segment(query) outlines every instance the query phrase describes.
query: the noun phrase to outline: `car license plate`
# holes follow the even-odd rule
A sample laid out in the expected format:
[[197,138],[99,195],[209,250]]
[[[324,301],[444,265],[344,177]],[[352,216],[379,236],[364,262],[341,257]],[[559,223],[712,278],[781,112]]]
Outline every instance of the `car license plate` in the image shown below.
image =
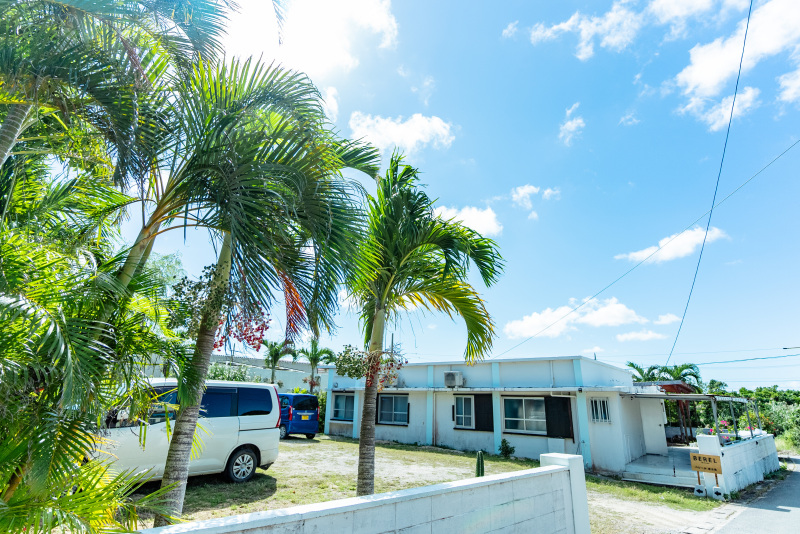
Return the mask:
[[309,416],[307,415],[303,415],[302,418],[302,420],[309,420]]

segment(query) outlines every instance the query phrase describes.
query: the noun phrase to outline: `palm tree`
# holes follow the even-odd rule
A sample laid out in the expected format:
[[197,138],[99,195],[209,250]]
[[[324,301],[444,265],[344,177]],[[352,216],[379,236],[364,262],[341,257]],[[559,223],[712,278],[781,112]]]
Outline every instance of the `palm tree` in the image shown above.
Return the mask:
[[317,368],[321,362],[330,362],[336,359],[336,355],[332,349],[323,347],[319,347],[319,341],[318,337],[312,337],[309,348],[302,348],[297,351],[299,356],[301,356],[307,360],[311,367],[311,374],[309,382],[309,392],[314,394],[314,387],[319,385],[316,382]]
[[625,364],[634,371],[633,380],[635,382],[654,382],[659,380],[661,376],[661,367],[657,365],[653,365],[646,368],[630,361]]
[[285,340],[281,342],[261,340],[266,349],[266,355],[265,359],[271,369],[271,383],[276,384],[276,378],[275,373],[280,361],[283,356],[291,355],[295,358],[295,353],[292,349],[290,344]]
[[[174,485],[167,495],[173,515],[179,515],[183,505],[191,446],[215,335],[221,320],[239,310],[245,314],[257,306],[269,307],[274,291],[282,292],[287,308],[287,340],[305,327],[328,329],[337,306],[336,286],[347,271],[358,237],[360,214],[352,200],[352,185],[341,177],[340,170],[347,166],[375,175],[378,152],[373,148],[339,139],[326,129],[318,92],[305,76],[247,61],[213,67],[199,62],[189,79],[179,82],[180,107],[184,122],[168,180],[163,187],[155,186],[154,208],[120,272],[119,283],[124,286],[148,256],[153,240],[177,217],[185,225],[208,228],[221,244],[208,298],[203,310],[193,355],[186,364],[178,390],[180,404],[161,487]],[[156,526],[167,524],[168,517],[156,516]],[[310,325],[305,309],[314,310]]]
[[159,494],[139,503],[130,499],[131,493],[143,482],[142,478],[111,474],[107,465],[92,461],[83,464],[84,455],[94,447],[97,424],[111,407],[121,405],[130,396],[146,396],[138,364],[151,356],[167,353],[172,347],[167,330],[160,325],[158,303],[148,298],[141,275],[130,285],[136,302],[117,311],[108,323],[96,320],[103,293],[115,290],[106,259],[113,256],[117,215],[132,200],[90,172],[65,180],[52,178],[44,158],[26,158],[19,186],[8,208],[13,217],[0,224],[0,399],[0,497],[0,530],[7,532],[60,529],[65,531],[82,530],[136,529],[137,510],[154,503]]
[[[95,2],[67,2],[52,0],[10,0],[0,4],[0,77],[3,81],[0,100],[8,108],[0,127],[0,167],[5,163],[27,129],[49,117],[59,117],[50,133],[63,136],[68,126],[79,120],[94,126],[115,149],[117,185],[123,185],[128,171],[134,170],[140,182],[150,168],[147,145],[151,143],[161,125],[149,115],[151,88],[169,67],[185,73],[192,61],[202,56],[208,61],[222,51],[221,37],[230,5],[213,0],[171,0],[156,2],[137,0],[107,0]],[[6,205],[14,187],[13,181],[5,187]],[[75,142],[69,153],[75,157]]]
[[695,389],[700,389],[701,379],[699,368],[695,364],[687,363],[669,366],[663,366],[659,368],[662,379],[674,380],[678,380],[682,381]]
[[461,316],[467,328],[467,345],[464,358],[470,362],[483,357],[491,348],[494,335],[494,324],[479,295],[467,280],[469,265],[474,264],[486,285],[491,285],[499,278],[503,263],[495,243],[455,221],[446,221],[436,216],[433,210],[433,201],[417,186],[418,170],[402,163],[402,157],[396,153],[392,156],[387,174],[378,181],[377,197],[368,197],[368,223],[367,234],[359,246],[361,267],[349,282],[350,292],[360,305],[360,319],[365,328],[365,342],[369,352],[359,444],[359,459],[357,489],[358,496],[374,493],[374,456],[377,383],[376,368],[383,352],[383,341],[386,321],[395,321],[402,311],[414,307]]

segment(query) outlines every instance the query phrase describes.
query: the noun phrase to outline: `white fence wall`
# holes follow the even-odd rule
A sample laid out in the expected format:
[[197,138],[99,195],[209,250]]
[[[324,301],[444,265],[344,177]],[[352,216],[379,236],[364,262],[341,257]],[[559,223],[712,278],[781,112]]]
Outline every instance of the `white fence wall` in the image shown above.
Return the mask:
[[[763,436],[745,440],[731,445],[721,446],[717,436],[703,435],[697,436],[699,454],[719,455],[723,474],[718,476],[720,487],[723,493],[729,493],[740,490],[751,484],[763,481],[765,474],[778,470],[780,467],[773,435],[768,434]],[[704,481],[710,495],[715,482],[714,473],[704,473]]]
[[203,534],[256,534],[260,533],[283,534],[350,533],[354,534],[493,533],[589,534],[588,507],[581,456],[559,455],[542,455],[542,463],[562,464],[387,493],[255,513],[144,530],[142,534],[174,534],[188,532]]

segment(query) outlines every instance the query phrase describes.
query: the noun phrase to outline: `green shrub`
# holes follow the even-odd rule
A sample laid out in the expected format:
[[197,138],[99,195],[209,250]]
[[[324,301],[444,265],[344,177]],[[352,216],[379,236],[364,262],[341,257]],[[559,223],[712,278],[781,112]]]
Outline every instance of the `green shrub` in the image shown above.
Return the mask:
[[499,452],[500,456],[506,459],[508,459],[513,455],[515,451],[515,447],[511,446],[509,442],[504,438],[503,438],[500,445]]
[[317,393],[319,408],[319,433],[321,434],[325,433],[325,422],[326,407],[327,395],[325,391]]

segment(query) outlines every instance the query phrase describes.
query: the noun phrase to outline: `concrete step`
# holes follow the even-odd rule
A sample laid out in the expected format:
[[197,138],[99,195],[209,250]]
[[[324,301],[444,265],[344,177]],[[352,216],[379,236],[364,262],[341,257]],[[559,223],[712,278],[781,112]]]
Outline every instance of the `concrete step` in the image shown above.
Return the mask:
[[621,475],[623,480],[668,486],[683,487],[693,488],[697,484],[697,480],[696,476],[676,476],[664,474],[629,472],[625,472]]

